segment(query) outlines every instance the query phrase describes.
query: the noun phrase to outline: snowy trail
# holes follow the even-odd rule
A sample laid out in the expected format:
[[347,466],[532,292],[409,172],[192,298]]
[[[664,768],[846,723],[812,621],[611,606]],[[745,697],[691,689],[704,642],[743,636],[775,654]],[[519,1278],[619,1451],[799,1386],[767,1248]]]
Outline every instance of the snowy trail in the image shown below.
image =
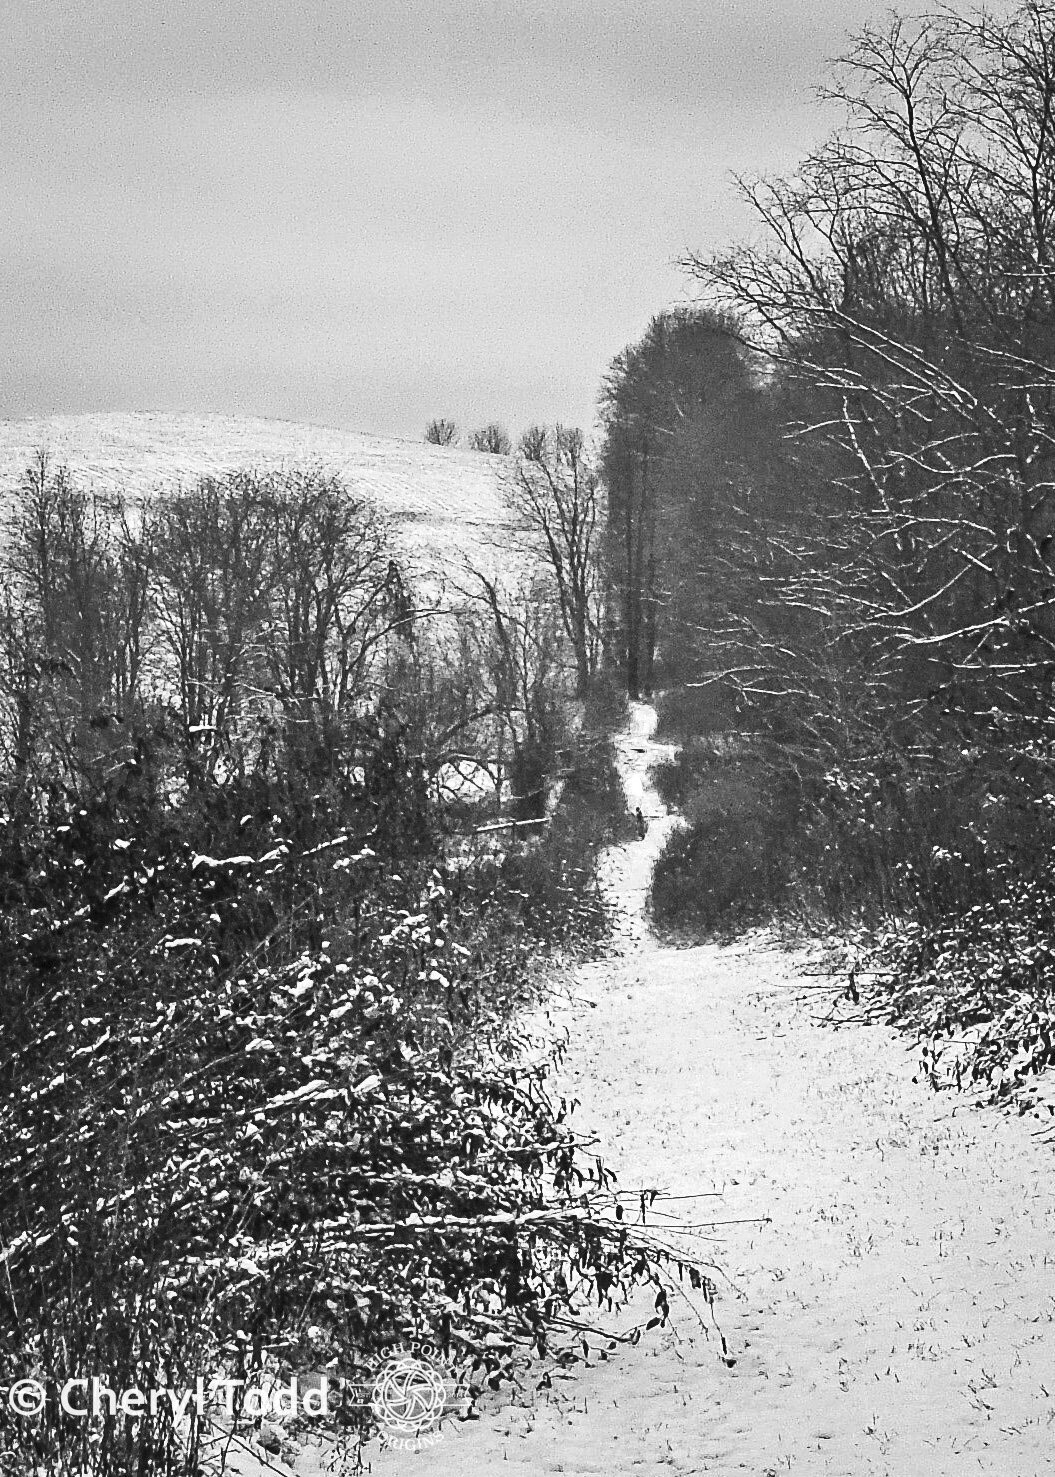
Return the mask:
[[914,1060],[903,1039],[882,1027],[831,1030],[812,1018],[808,979],[788,955],[756,948],[666,948],[648,936],[640,915],[652,860],[672,822],[648,782],[647,769],[663,750],[649,741],[655,714],[639,705],[620,748],[628,799],[650,816],[649,834],[610,855],[608,881],[629,915],[623,956],[583,971],[569,1013],[568,1083],[582,1100],[580,1126],[594,1131],[625,1186],[658,1185],[673,1195],[721,1189],[723,1200],[671,1201],[685,1223],[711,1215],[744,1220],[708,1249],[736,1284],[717,1307],[735,1364],[730,1367],[688,1314],[675,1312],[675,1327],[605,1365],[583,1371],[563,1391],[446,1431],[441,1445],[418,1454],[375,1453],[372,1470],[381,1474],[632,1474],[661,1465],[674,1472],[843,1477],[955,1477],[972,1472],[1027,1477],[1055,1470],[1055,1200],[1050,1153],[1033,1140],[1026,1125],[913,1083]]

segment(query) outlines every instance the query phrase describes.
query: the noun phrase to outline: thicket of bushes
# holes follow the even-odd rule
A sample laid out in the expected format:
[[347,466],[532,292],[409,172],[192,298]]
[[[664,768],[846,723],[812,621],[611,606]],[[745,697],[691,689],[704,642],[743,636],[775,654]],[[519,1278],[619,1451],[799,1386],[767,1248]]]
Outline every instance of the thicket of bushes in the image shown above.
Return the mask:
[[[529,995],[531,960],[550,945],[558,913],[566,935],[601,929],[583,883],[590,857],[579,847],[579,875],[489,859],[446,866],[439,855],[412,857],[363,820],[370,793],[345,797],[343,829],[299,853],[276,814],[237,856],[199,853],[181,825],[149,839],[135,817],[79,807],[31,828],[8,821],[0,833],[4,1037],[0,1064],[3,1204],[3,1366],[49,1383],[103,1372],[114,1387],[193,1387],[196,1375],[329,1367],[362,1397],[364,1371],[384,1343],[424,1336],[461,1365],[475,1366],[475,1386],[510,1373],[519,1349],[558,1355],[583,1303],[647,1271],[625,1236],[595,1218],[609,1176],[578,1144],[546,1088],[547,1064],[521,1067],[525,1044],[510,1007]],[[53,1409],[36,1425],[0,1415],[9,1463],[116,1472],[145,1459],[149,1470],[191,1470],[197,1446],[176,1440],[171,1422],[66,1421]],[[248,800],[238,793],[208,797],[232,818]],[[358,1404],[344,1418],[365,1430],[370,1414]],[[400,764],[390,777],[401,789],[409,776]]]
[[[209,481],[160,509],[157,539],[148,520],[119,522],[42,462],[26,480],[7,546],[11,584],[0,680],[0,1140],[0,1381],[37,1376],[49,1391],[42,1416],[27,1421],[0,1399],[0,1455],[9,1472],[193,1473],[202,1463],[208,1423],[177,1429],[171,1413],[81,1421],[57,1408],[63,1381],[100,1375],[112,1389],[193,1389],[195,1380],[327,1369],[339,1407],[333,1429],[358,1439],[372,1426],[365,1391],[383,1345],[423,1337],[452,1360],[470,1398],[524,1367],[574,1360],[581,1330],[634,1284],[662,1279],[648,1243],[612,1216],[611,1176],[568,1124],[569,1107],[548,1085],[558,1047],[526,1039],[518,1008],[531,999],[540,955],[598,946],[608,926],[594,871],[599,846],[612,829],[617,790],[608,746],[582,737],[566,758],[566,801],[538,840],[496,846],[488,815],[444,809],[434,773],[453,743],[488,760],[487,673],[467,658],[488,648],[484,629],[454,662],[414,642],[411,596],[376,520],[319,479]],[[305,533],[321,519],[333,557],[321,568]],[[491,707],[509,674],[499,651]],[[514,709],[492,719],[513,730]]]
[[849,932],[881,928],[894,918],[919,917],[936,926],[950,911],[979,900],[991,885],[990,870],[1003,868],[1031,875],[1049,840],[1049,821],[1043,801],[1045,781],[1037,767],[1003,770],[1000,752],[917,755],[911,763],[893,749],[841,771],[803,772],[782,748],[730,734],[708,741],[688,738],[674,760],[656,771],[659,791],[685,818],[657,862],[652,900],[659,923],[722,930],[745,921],[777,917],[815,931],[835,925]]

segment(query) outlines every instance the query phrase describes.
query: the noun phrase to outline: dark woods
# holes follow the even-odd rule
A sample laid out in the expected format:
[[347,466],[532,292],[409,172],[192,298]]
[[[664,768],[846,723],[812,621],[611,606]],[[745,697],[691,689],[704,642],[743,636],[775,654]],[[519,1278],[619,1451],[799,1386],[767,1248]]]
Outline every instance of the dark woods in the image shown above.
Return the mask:
[[[776,910],[843,927],[895,928],[881,967],[894,982],[895,1005],[945,1032],[997,1018],[973,1069],[1009,1092],[1048,1061],[1052,813],[1055,554],[1055,311],[1052,226],[1055,203],[1055,9],[1029,2],[1005,22],[983,16],[895,22],[860,37],[827,94],[845,109],[846,125],[790,178],[744,185],[763,231],[761,244],[685,263],[718,310],[663,319],[616,366],[606,397],[613,506],[630,684],[669,684],[664,720],[689,742],[663,783],[684,800],[691,825],[673,840],[656,873],[656,916],[673,926],[720,927]],[[690,552],[663,557],[665,524],[693,529]],[[711,394],[684,345],[710,341]],[[681,468],[693,477],[692,524],[680,510]],[[1011,1079],[999,1071],[1022,1048]],[[706,453],[693,461],[694,431]]]
[[613,364],[602,390],[601,407],[604,430],[601,464],[609,499],[606,556],[613,592],[615,641],[631,697],[651,694],[659,676],[664,686],[692,673],[690,647],[703,615],[700,604],[717,598],[713,582],[733,536],[736,513],[755,512],[769,476],[774,475],[772,434],[764,445],[769,403],[757,380],[757,368],[736,339],[736,319],[723,311],[681,310],[654,318],[642,340],[624,351]]

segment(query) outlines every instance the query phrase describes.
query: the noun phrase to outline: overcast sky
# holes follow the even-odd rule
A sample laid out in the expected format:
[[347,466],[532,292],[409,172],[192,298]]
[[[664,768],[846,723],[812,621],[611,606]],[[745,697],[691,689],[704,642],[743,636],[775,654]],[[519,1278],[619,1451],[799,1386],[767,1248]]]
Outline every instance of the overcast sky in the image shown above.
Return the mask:
[[515,431],[536,420],[592,423],[598,382],[612,356],[689,287],[672,262],[684,249],[716,246],[747,227],[729,180],[732,171],[787,170],[827,128],[810,90],[850,29],[883,14],[883,0],[440,0],[428,4],[354,0],[0,0],[3,64],[0,68],[0,418],[88,410],[206,410],[280,417],[418,438],[428,417],[444,413],[469,426],[496,417]]

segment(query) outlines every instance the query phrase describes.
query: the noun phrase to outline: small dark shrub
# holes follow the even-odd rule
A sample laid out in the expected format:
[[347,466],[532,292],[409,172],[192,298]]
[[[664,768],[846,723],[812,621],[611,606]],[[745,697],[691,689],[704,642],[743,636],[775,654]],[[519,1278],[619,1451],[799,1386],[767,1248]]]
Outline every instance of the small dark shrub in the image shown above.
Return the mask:
[[623,726],[626,720],[628,711],[628,699],[625,686],[615,673],[605,670],[594,675],[584,704],[584,730],[588,732],[611,732]]
[[662,739],[690,741],[693,737],[707,737],[728,734],[735,731],[736,714],[733,702],[727,690],[717,685],[697,686],[671,686],[657,701],[658,723],[656,736]]
[[786,901],[799,811],[799,790],[794,780],[777,776],[750,754],[697,749],[657,772],[658,787],[666,802],[684,810],[685,824],[672,833],[655,864],[650,902],[654,922],[662,930],[703,934],[725,931],[780,910]]
[[683,814],[713,785],[722,771],[722,755],[731,753],[734,746],[743,749],[742,744],[723,736],[717,739],[697,737],[686,740],[671,760],[655,766],[652,772],[652,780],[663,802],[670,808]]

